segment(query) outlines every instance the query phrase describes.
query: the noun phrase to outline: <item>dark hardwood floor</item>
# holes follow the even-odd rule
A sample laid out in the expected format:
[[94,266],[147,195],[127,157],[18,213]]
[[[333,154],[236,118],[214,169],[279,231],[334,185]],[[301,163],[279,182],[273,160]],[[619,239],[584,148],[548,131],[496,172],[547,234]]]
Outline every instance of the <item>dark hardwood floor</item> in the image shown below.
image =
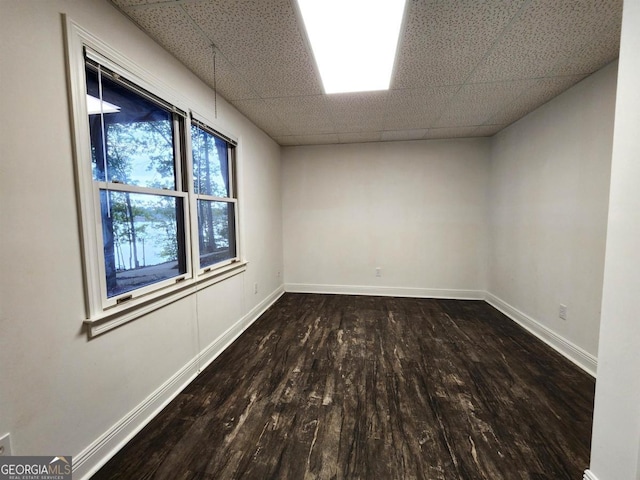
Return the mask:
[[286,294],[218,358],[163,411],[95,475],[92,479],[385,479],[544,480],[581,479],[589,460],[594,384],[592,378],[484,302],[447,300],[302,294]]

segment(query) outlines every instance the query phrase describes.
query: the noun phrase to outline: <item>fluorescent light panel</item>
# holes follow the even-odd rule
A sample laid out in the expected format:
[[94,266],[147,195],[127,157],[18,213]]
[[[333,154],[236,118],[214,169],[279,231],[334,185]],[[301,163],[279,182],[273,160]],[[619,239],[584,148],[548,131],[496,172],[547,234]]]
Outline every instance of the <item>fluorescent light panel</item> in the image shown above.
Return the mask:
[[384,90],[389,89],[405,4],[405,0],[297,0],[326,93],[339,93]]

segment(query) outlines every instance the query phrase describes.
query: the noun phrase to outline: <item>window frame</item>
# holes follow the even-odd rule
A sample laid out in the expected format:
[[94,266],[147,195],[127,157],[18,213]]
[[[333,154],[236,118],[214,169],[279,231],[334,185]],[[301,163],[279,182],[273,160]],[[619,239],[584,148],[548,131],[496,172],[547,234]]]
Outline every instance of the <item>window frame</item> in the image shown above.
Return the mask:
[[[98,256],[101,289],[102,309],[106,310],[120,304],[131,300],[149,295],[192,277],[190,257],[190,233],[187,227],[189,215],[187,186],[189,181],[183,177],[183,163],[187,162],[185,143],[185,129],[188,122],[187,114],[161,99],[154,98],[152,92],[143,91],[138,85],[133,85],[129,73],[121,69],[101,72],[98,67],[98,75],[103,74],[126,89],[165,110],[171,115],[172,132],[173,165],[174,189],[163,189],[146,186],[142,186],[124,182],[115,182],[108,179],[102,180],[93,180],[96,237],[102,252],[104,248],[101,193],[119,192],[127,194],[142,194],[168,198],[181,199],[182,208],[181,217],[176,219],[178,229],[182,235],[177,240],[182,245],[184,258],[177,260],[185,264],[185,271],[169,278],[123,292],[109,297],[106,276],[106,260],[104,254]],[[106,69],[104,63],[97,53],[85,48],[85,65],[91,63],[95,69],[96,64]],[[180,229],[179,224],[183,224],[186,228]],[[115,74],[121,78],[114,78]]]
[[[191,146],[192,102],[169,87],[157,78],[63,15],[67,56],[68,88],[76,183],[76,191],[83,265],[86,313],[84,322],[88,327],[88,336],[93,337],[225,279],[245,271],[247,263],[241,252],[240,217],[238,195],[237,156],[237,140],[213,127],[203,114],[197,116],[199,122],[209,127],[216,135],[233,144],[234,159],[230,163],[230,184],[234,184],[236,257],[200,270],[199,265],[197,211],[192,208],[196,202],[193,181]],[[170,106],[175,134],[174,149],[176,185],[174,190],[155,189],[92,179],[91,145],[86,96],[85,58],[98,63],[148,94],[163,107]],[[185,273],[108,298],[107,294],[100,196],[100,190],[153,194],[181,198],[184,225]]]
[[[191,138],[191,127],[194,126],[213,136],[220,138],[227,144],[227,152],[229,192],[228,197],[218,197],[213,195],[203,194],[195,191],[195,183],[193,184],[194,190],[191,199],[191,210],[195,218],[191,223],[194,252],[192,256],[193,262],[192,269],[200,276],[240,261],[239,221],[236,166],[236,158],[237,142],[210,126],[203,116],[191,111],[190,115],[191,121],[189,125],[189,143],[187,141],[188,175],[193,181],[194,175],[193,171],[194,167],[193,152]],[[214,264],[201,267],[200,262],[198,211],[197,204],[199,200],[230,203],[234,204],[234,232],[235,256]]]

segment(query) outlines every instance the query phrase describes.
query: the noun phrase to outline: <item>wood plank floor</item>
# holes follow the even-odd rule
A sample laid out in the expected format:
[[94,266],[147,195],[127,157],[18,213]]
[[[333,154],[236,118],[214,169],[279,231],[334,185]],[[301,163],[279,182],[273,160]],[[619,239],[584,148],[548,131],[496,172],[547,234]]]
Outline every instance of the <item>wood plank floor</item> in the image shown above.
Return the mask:
[[594,385],[593,379],[483,301],[467,301],[330,295],[286,294],[215,361],[164,410],[95,475],[92,479],[434,479],[494,480],[541,479],[580,479],[589,461]]

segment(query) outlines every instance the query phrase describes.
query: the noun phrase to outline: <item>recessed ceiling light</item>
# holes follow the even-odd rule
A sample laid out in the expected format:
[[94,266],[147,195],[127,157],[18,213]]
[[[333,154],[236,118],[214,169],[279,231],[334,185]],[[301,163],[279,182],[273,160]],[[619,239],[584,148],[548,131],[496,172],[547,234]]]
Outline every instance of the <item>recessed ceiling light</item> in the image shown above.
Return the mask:
[[297,0],[299,5],[307,33],[326,93],[339,93],[384,90],[389,89],[405,4],[405,0]]

